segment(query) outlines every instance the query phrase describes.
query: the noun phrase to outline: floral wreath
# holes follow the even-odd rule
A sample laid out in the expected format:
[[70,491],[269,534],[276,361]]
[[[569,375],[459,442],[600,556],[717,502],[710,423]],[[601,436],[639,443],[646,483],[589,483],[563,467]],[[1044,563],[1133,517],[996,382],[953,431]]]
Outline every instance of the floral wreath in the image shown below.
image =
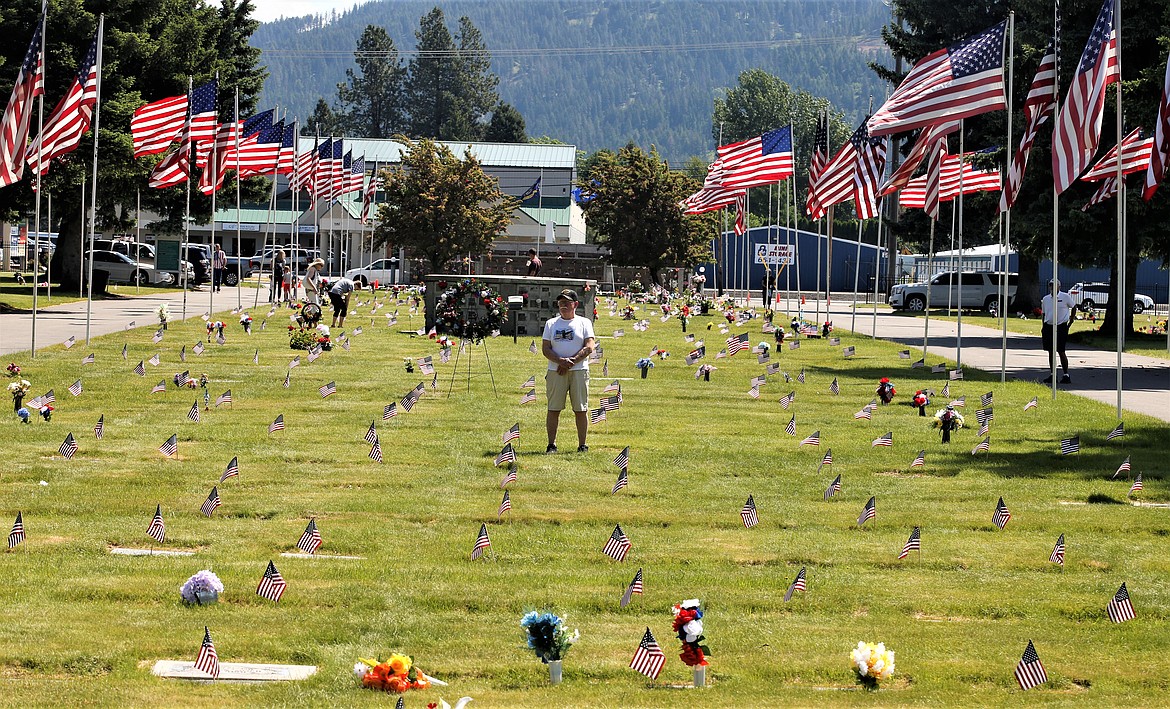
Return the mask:
[[[435,328],[438,333],[451,335],[477,343],[501,329],[507,314],[507,305],[503,297],[491,286],[473,279],[464,279],[450,286],[446,281],[438,281],[437,286],[444,291],[438,295],[435,308]],[[474,296],[480,305],[484,306],[484,312],[472,319],[465,319],[463,308],[468,295]]]

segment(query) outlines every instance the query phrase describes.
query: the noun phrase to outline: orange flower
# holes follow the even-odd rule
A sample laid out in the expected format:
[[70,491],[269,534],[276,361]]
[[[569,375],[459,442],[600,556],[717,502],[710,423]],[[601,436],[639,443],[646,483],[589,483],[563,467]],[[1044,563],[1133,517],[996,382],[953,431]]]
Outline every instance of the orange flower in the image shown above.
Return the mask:
[[387,681],[387,688],[391,691],[402,693],[409,689],[409,681],[404,676],[396,675],[392,675]]

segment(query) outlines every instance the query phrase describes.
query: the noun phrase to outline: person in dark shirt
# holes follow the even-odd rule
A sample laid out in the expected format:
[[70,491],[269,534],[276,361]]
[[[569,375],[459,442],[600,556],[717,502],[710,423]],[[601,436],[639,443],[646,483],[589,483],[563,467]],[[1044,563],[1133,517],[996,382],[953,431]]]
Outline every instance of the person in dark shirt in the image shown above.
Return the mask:
[[542,262],[537,255],[535,249],[529,249],[528,254],[528,260],[526,264],[527,268],[526,276],[537,276],[542,266]]

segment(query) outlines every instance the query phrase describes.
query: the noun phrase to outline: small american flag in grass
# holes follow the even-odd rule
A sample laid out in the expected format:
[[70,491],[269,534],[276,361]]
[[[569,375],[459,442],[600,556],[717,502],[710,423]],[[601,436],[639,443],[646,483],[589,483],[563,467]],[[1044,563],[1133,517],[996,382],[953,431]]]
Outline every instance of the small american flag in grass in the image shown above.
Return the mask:
[[1007,522],[1011,519],[1011,515],[1002,497],[1000,497],[997,504],[993,517],[993,523],[997,528],[1002,529],[1006,526]]
[[98,420],[94,427],[94,433],[96,439],[101,440],[104,436],[104,414],[100,415]]
[[624,532],[618,523],[615,527],[603,549],[603,553],[619,562],[624,560],[628,552],[632,545]]
[[843,348],[842,353],[844,358],[852,358],[855,354],[855,346],[850,346]]
[[943,388],[941,392],[941,396],[945,398],[950,398],[950,389],[949,382],[945,382]]
[[363,437],[366,442],[371,444],[378,440],[378,437],[376,429],[375,422],[372,420],[370,425]]
[[840,388],[838,380],[835,376],[829,387],[830,393],[834,395],[840,395]]
[[165,380],[160,380],[160,382],[153,387],[152,386],[151,394],[162,393],[166,391]]
[[375,439],[372,444],[368,457],[378,463],[383,463],[383,456],[379,441]]
[[1022,657],[1015,670],[1015,676],[1021,689],[1025,691],[1048,681],[1045,670],[1031,640],[1030,639]]
[[206,499],[201,506],[201,513],[207,517],[211,517],[215,509],[222,505],[217,487],[214,486]]
[[859,516],[858,521],[858,527],[862,526],[869,520],[876,518],[876,496],[872,496],[865,505],[862,512]]
[[279,414],[276,418],[268,427],[268,433],[270,434],[276,431],[284,430],[285,424],[283,414]]
[[283,381],[283,388],[288,389],[291,385],[291,370],[286,371],[286,376]]
[[1112,440],[1116,438],[1123,437],[1125,434],[1124,424],[1120,421],[1115,428],[1111,432],[1106,435],[1106,440]]
[[186,361],[186,346],[182,344],[179,354],[179,358],[180,362],[185,363]]
[[491,547],[491,543],[485,523],[481,523],[481,529],[478,534],[475,543],[471,556],[472,561],[477,560],[485,554],[485,551]]
[[986,436],[984,440],[977,444],[972,450],[972,456],[980,452],[989,452],[990,444],[990,436]]
[[794,401],[796,392],[792,390],[789,394],[782,396],[779,402],[783,409],[787,410],[791,405]]
[[171,457],[177,454],[177,434],[173,434],[170,438],[165,441],[158,449],[162,454],[168,457]]
[[595,425],[606,420],[606,410],[602,408],[590,410],[590,424]]
[[257,589],[257,595],[274,602],[279,602],[285,590],[287,585],[282,576],[275,567],[274,563],[270,560]]
[[839,473],[826,489],[824,492],[824,500],[829,500],[830,499],[840,492],[842,485],[842,479]]
[[59,448],[59,453],[67,460],[71,459],[78,449],[76,441],[72,433],[68,433],[62,444]]
[[1038,407],[1038,397],[1033,397],[1024,407],[1024,411]]
[[954,370],[950,370],[948,374],[949,380],[954,381],[959,380],[963,380],[964,376],[963,374],[963,370],[959,369]]
[[500,488],[504,488],[509,484],[517,481],[518,469],[518,465],[515,463],[511,463],[506,474],[505,475],[500,484]]
[[750,348],[748,332],[743,334],[727,338],[726,343],[729,356],[733,356],[741,350]]
[[201,420],[200,409],[199,411],[198,401],[196,400],[193,405],[189,410],[187,414],[187,419],[193,422],[199,423]]
[[322,398],[326,398],[331,395],[335,394],[337,390],[335,381],[332,381],[324,385],[319,388],[319,392]]
[[95,363],[95,353],[91,353],[85,356],[81,362],[82,365],[91,364]]
[[519,402],[521,405],[535,402],[537,398],[535,389],[531,389],[523,394]]
[[910,465],[911,468],[916,467],[924,467],[925,463],[925,457],[926,451],[924,449],[919,451],[917,455]]
[[868,407],[863,407],[860,411],[855,412],[853,416],[855,420],[872,420],[872,410]]
[[156,344],[160,343],[164,337],[162,329],[155,331],[152,337],[152,342]]
[[1121,623],[1136,618],[1127,587],[1124,581],[1107,606],[1107,614],[1110,620],[1115,623]]
[[397,416],[397,408],[395,403],[390,403],[384,407],[382,418],[383,421],[387,421]]
[[830,448],[825,454],[821,462],[818,466],[817,472],[819,473],[823,467],[827,466],[831,466],[833,463],[833,458],[832,449]]
[[642,595],[644,591],[643,584],[643,569],[639,568],[630,584],[628,586],[621,599],[619,607],[624,608],[630,603],[634,594]]
[[204,345],[201,341],[196,343],[195,343],[192,350],[195,355],[200,355],[206,350]]
[[238,457],[234,456],[227,465],[220,479],[221,483],[230,478],[239,476],[239,470]]
[[1074,453],[1079,452],[1080,446],[1079,436],[1076,436],[1060,440],[1060,451],[1061,455],[1068,455]]
[[512,508],[509,491],[505,490],[503,497],[498,509],[497,518],[501,520],[503,513],[512,511]]
[[134,367],[133,371],[136,375],[141,376],[145,376],[145,370],[144,361],[139,360],[141,361]]
[[296,543],[296,547],[305,553],[312,554],[322,545],[322,538],[314,519],[310,519],[303,533]]
[[66,349],[70,349],[76,342],[75,336],[71,336],[65,340],[63,344]]
[[121,355],[124,362],[127,358],[128,352],[128,344],[124,343],[124,345],[121,351]]
[[741,510],[740,513],[745,528],[751,528],[759,524],[756,505],[753,496],[750,494],[747,500]]
[[189,370],[183,372],[176,375],[175,380],[176,385],[181,388],[182,387],[187,386],[188,382],[190,381]]
[[821,440],[819,429],[812,434],[801,441],[799,445],[807,445],[820,446]]
[[1050,562],[1064,566],[1065,550],[1065,538],[1063,532],[1058,538],[1049,558]]
[[531,375],[519,388],[524,390],[536,387],[535,375]]
[[902,551],[898,557],[899,560],[906,558],[910,552],[915,550],[920,551],[920,527],[916,526],[911,533]]
[[628,467],[629,459],[630,447],[626,446],[622,451],[617,454],[612,462],[616,467],[623,469]]
[[664,665],[666,657],[648,626],[630,663],[630,667],[641,674],[646,676],[653,680],[657,679]]
[[220,667],[216,650],[208,629],[205,625],[205,635],[194,665],[194,669],[202,671],[214,678],[218,678],[220,674]]
[[25,531],[23,523],[22,512],[18,511],[14,524],[8,536],[7,544],[8,549],[12,549],[21,543],[25,540]]
[[802,567],[793,581],[789,586],[784,596],[784,602],[789,602],[795,592],[799,591],[804,592],[806,589],[806,567]]
[[146,532],[148,536],[152,538],[160,544],[164,543],[165,537],[165,524],[161,512],[161,504],[157,504],[155,514],[150,523]]
[[147,360],[152,366],[159,366],[161,361],[160,357],[160,353],[157,353]]
[[216,399],[215,404],[216,407],[227,404],[228,405],[232,404],[233,400],[231,390],[229,389],[222,394]]
[[1143,490],[1142,474],[1140,472],[1136,475],[1128,494],[1129,496],[1133,496],[1137,492],[1139,492]]
[[619,472],[617,479],[611,491],[611,495],[615,494],[620,490],[628,486],[628,468],[622,468]]
[[911,367],[912,369],[921,368],[925,368],[925,362],[924,358],[912,362]]
[[73,384],[68,387],[68,391],[75,397],[80,395],[83,391],[82,381],[78,378]]
[[511,443],[506,443],[499,454],[495,457],[494,465],[498,467],[500,464],[514,462],[516,459],[516,455]]
[[299,355],[296,355],[290,362],[288,366],[289,370],[298,366],[302,363]]
[[981,396],[981,406],[985,408],[992,406],[994,396],[993,392],[989,391]]
[[806,376],[803,366],[798,374],[797,379],[798,383],[802,384],[806,384]]
[[503,443],[508,444],[513,441],[518,441],[520,437],[520,425],[518,421],[503,434]]

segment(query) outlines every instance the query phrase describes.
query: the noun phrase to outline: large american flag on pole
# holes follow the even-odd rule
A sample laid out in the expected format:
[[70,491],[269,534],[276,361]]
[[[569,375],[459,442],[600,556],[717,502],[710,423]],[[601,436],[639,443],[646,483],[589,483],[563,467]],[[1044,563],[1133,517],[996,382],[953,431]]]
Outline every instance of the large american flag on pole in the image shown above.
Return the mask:
[[1025,126],[1019,147],[1013,157],[1007,172],[1007,183],[1001,196],[999,211],[1004,212],[1013,206],[1022,183],[1024,173],[1032,146],[1040,126],[1054,113],[1056,104],[1056,58],[1055,49],[1050,45],[1041,61],[1024,103]]
[[1114,19],[1114,0],[1105,0],[1093,27],[1054,127],[1052,151],[1052,164],[1056,194],[1063,193],[1085,169],[1098,147],[1101,132],[1106,86],[1121,79]]
[[1147,170],[1142,198],[1147,201],[1151,199],[1164,177],[1167,165],[1170,164],[1170,57],[1168,57],[1163,88],[1155,121],[1154,136],[1154,149]]
[[44,94],[43,73],[43,61],[41,53],[42,31],[44,23],[45,3],[42,4],[42,12],[20,68],[0,124],[0,188],[14,183],[22,179],[34,97]]
[[[1136,128],[1124,137],[1120,145],[1120,158],[1122,174],[1126,175],[1136,172],[1146,171],[1150,161],[1154,142],[1152,138],[1142,138],[1140,128]],[[1115,145],[1099,160],[1079,178],[1084,181],[1100,181],[1116,176],[1118,165],[1118,146]]]
[[810,158],[808,189],[806,199],[806,212],[816,220],[825,214],[816,198],[816,185],[829,158],[828,141],[828,117],[827,112],[822,111],[817,114],[817,122],[813,144],[813,153]]
[[793,172],[792,126],[788,125],[749,139],[719,147],[716,152],[723,165],[721,185],[724,189],[739,189],[776,183],[791,176]]
[[[898,196],[901,207],[914,209],[923,208],[933,216],[937,216],[937,203],[952,201],[959,195],[961,182],[962,194],[971,194],[982,191],[998,191],[1001,187],[1001,177],[998,170],[989,170],[976,167],[968,159],[974,153],[966,153],[961,156],[947,155],[944,148],[940,153],[940,159],[936,168],[933,160],[928,175],[910,180]],[[937,179],[933,173],[937,170]]]
[[182,95],[161,99],[144,105],[135,110],[131,119],[131,129],[135,158],[164,151],[178,136],[184,127],[188,108],[188,95]]
[[81,62],[76,76],[66,95],[60,101],[38,136],[29,145],[26,160],[34,173],[47,173],[51,160],[76,150],[84,133],[89,130],[92,114],[97,101],[100,69],[97,65],[98,41],[96,35],[94,40]]
[[884,139],[870,136],[864,122],[850,139],[858,156],[853,176],[853,193],[858,219],[870,219],[877,215],[879,188],[886,162],[886,148]]
[[944,141],[947,135],[957,130],[960,122],[954,121],[934,125],[923,128],[911,150],[891,175],[883,184],[880,190],[882,196],[888,195],[905,187],[923,161],[940,142]]
[[813,193],[808,200],[816,202],[818,211],[809,214],[814,218],[820,218],[828,207],[844,202],[853,197],[854,183],[854,175],[858,160],[855,139],[861,135],[868,137],[864,121],[827,163],[819,174],[815,184],[809,188]]
[[1006,108],[1005,85],[1003,73],[1006,20],[979,34],[928,55],[917,63],[894,92],[868,121],[870,133],[876,137],[903,132],[946,121],[953,121]]

